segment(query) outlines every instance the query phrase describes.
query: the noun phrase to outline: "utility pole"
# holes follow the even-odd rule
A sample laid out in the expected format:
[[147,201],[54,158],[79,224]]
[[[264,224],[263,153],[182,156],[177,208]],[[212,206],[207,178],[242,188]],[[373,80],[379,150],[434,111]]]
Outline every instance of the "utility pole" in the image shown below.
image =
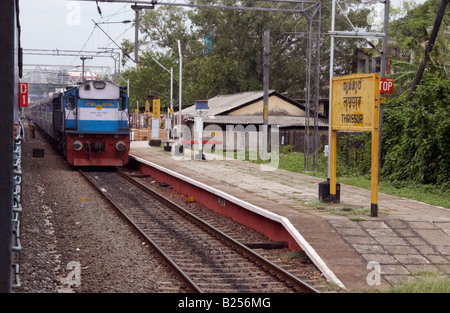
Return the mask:
[[[172,127],[174,123],[173,122],[173,114],[174,116],[173,109],[173,68],[171,68],[170,72],[171,82],[170,99],[170,108],[172,112],[172,113],[169,114],[171,125],[170,127],[172,136],[173,139],[173,135],[174,136]],[[166,139],[169,140],[169,139],[170,138]]]
[[139,41],[138,43],[139,37],[139,12],[141,9],[140,7],[136,5],[132,5],[131,7],[135,12],[135,40],[134,57],[136,65],[136,67],[139,67]]
[[[384,35],[382,47],[382,52],[381,69],[380,78],[384,78],[386,74],[387,62],[387,50],[388,32],[389,14],[390,4],[390,0],[385,0],[384,19]],[[378,165],[378,183],[380,179],[381,167],[382,142],[382,135],[383,113],[383,108],[384,104],[380,100],[379,117],[379,130]],[[382,95],[380,93],[380,98]]]
[[180,155],[180,156],[184,155],[184,149],[182,144],[181,133],[181,128],[182,100],[182,59],[181,44],[179,39],[178,41],[179,60],[179,108],[177,118],[177,123],[178,127],[177,130],[178,142],[176,146],[175,144],[175,155]]
[[179,144],[181,147],[181,123],[182,103],[182,57],[180,40],[178,40],[179,59],[180,59],[179,65],[180,69],[179,72],[179,103],[178,122],[178,132]]
[[132,5],[131,7],[135,12],[135,45],[134,50],[136,67],[139,67],[139,54],[138,56],[139,50],[139,12],[143,9],[150,9],[150,10],[154,9],[154,5],[145,5],[147,6],[141,5]]
[[[332,87],[332,80],[334,73],[334,36],[330,36],[331,43],[330,44],[330,58],[329,81],[329,101],[328,118],[329,122],[328,129],[328,150],[331,146],[331,109]],[[332,3],[331,27],[331,32],[335,32],[335,1],[333,0]],[[330,179],[330,155],[328,151],[328,155],[327,180],[329,183]]]
[[85,60],[88,59],[93,59],[93,57],[87,57],[83,56],[79,58],[82,60],[82,80],[84,86],[86,84],[85,73]]
[[267,158],[268,148],[268,103],[269,99],[268,98],[269,80],[270,58],[270,31],[266,30],[264,33],[264,44],[263,77],[263,84],[264,94],[263,99],[264,103],[263,110],[263,131],[262,150],[263,159]]

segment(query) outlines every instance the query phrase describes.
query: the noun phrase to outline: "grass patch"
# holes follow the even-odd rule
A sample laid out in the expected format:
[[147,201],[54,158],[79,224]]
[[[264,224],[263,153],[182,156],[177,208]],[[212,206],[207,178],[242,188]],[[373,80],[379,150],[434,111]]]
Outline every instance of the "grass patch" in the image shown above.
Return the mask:
[[[330,207],[332,208],[324,208],[324,211],[331,214],[342,216],[348,216],[350,220],[351,220],[358,222],[366,220],[360,216],[371,216],[370,209],[368,208],[336,208]],[[384,214],[381,212],[379,212],[379,214]]]
[[360,217],[353,217],[349,218],[349,220],[357,222],[361,222],[365,221],[365,219]]
[[[307,201],[302,201],[302,205],[306,207],[316,208],[316,209],[324,211],[328,213],[343,216],[349,216],[349,219],[356,221],[363,221],[366,220],[360,216],[371,216],[370,208],[346,207],[341,207],[337,206],[338,204],[329,203],[325,203],[318,200],[309,200]],[[384,214],[380,209],[379,214]]]
[[[378,192],[386,194],[411,199],[425,203],[450,209],[450,191],[446,191],[436,186],[431,185],[403,184],[399,185],[398,183],[382,180],[381,180],[379,185]],[[350,185],[370,190],[370,177],[363,176],[361,177],[350,177],[338,177],[337,179],[339,183]]]
[[[386,194],[411,199],[429,204],[450,209],[450,190],[433,185],[423,185],[404,182],[392,182],[381,179],[379,185],[378,192]],[[278,168],[292,172],[304,174],[320,178],[326,180],[327,176],[327,160],[322,153],[318,153],[317,171],[304,172],[304,153],[294,152],[292,147],[288,146],[280,146],[279,153],[279,159]],[[338,183],[359,187],[367,190],[371,190],[371,178],[370,174],[360,175],[352,173],[352,169],[342,164],[342,162],[338,162],[337,167],[337,179]],[[265,161],[260,158],[259,153],[245,151],[245,158],[240,158],[258,164],[269,164],[270,160]],[[256,154],[257,160],[252,160],[250,156],[254,157]],[[237,158],[237,152],[235,152],[233,157]]]
[[303,262],[306,262],[310,260],[304,251],[299,251],[293,250],[282,254],[281,257],[282,258],[285,260],[290,261],[288,260],[298,259]]
[[450,293],[450,278],[444,275],[440,275],[433,273],[425,272],[417,275],[413,280],[409,281],[409,280],[385,290],[377,291],[383,293]]

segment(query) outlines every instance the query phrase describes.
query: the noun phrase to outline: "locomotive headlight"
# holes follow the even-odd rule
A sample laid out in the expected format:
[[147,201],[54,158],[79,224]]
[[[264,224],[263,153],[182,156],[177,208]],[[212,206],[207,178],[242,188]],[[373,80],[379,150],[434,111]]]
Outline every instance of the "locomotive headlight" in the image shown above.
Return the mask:
[[81,141],[77,140],[73,142],[73,149],[76,151],[80,151],[82,149],[83,145]]
[[120,152],[122,152],[126,150],[126,144],[124,142],[120,141],[116,143],[116,150]]

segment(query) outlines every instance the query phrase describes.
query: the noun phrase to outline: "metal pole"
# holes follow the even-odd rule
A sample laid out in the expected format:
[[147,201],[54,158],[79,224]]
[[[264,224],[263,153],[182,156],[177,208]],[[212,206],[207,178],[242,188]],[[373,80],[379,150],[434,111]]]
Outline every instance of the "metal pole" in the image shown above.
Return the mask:
[[269,79],[270,45],[270,31],[266,30],[264,33],[264,49],[263,72],[263,84],[264,94],[263,99],[264,103],[263,114],[263,138],[262,143],[263,155],[263,159],[267,158],[268,146],[268,106],[269,98],[268,100]]
[[[121,61],[120,60],[120,54],[119,54],[118,58],[117,62],[118,60],[118,65],[117,76],[120,77],[121,70],[120,65]],[[117,79],[117,84],[120,85],[120,79]]]
[[141,129],[141,125],[142,126],[140,122],[141,121],[140,116],[139,104],[139,100],[136,100],[137,108],[136,117],[137,115],[137,126],[138,124],[137,128],[140,129]]
[[196,125],[197,129],[198,145],[199,152],[197,156],[195,157],[199,160],[203,160],[203,114],[206,112],[198,111],[197,111],[199,116],[196,122],[199,125]]
[[132,6],[132,8],[135,12],[135,48],[134,50],[136,67],[139,67],[139,54],[138,56],[139,50],[139,41],[138,43],[139,37],[139,12],[141,9],[134,6]]
[[82,82],[84,86],[86,81],[85,78],[85,68],[84,64],[85,58],[83,57],[79,58],[82,60]]
[[178,122],[178,137],[179,145],[181,145],[181,125],[182,97],[182,60],[181,47],[180,40],[178,40],[178,46],[180,62],[179,85],[179,103]]
[[93,59],[93,57],[86,57],[83,56],[79,58],[82,60],[82,80],[84,86],[86,84],[85,73],[85,60],[88,59]]
[[[170,100],[170,107],[172,111],[173,112],[173,68],[171,68],[170,73],[171,79],[171,83]],[[170,126],[172,137],[173,139],[173,133],[172,129],[173,121],[173,113],[170,113],[169,112],[170,120],[171,125]],[[169,141],[169,138],[168,139]]]
[[[329,101],[328,118],[329,122],[328,137],[328,144],[329,150],[331,147],[331,111],[332,85],[332,81],[334,69],[334,36],[331,36],[330,51],[330,62],[329,85]],[[335,28],[335,0],[333,0],[332,3],[331,27],[331,31],[334,32]],[[328,152],[328,160],[327,179],[329,182],[330,178],[330,155]]]
[[321,6],[319,6],[318,17],[315,24],[316,26],[316,56],[315,54],[316,60],[316,67],[314,75],[315,75],[315,87],[316,93],[314,101],[315,101],[314,129],[315,139],[315,145],[313,169],[315,171],[317,170],[319,142],[319,133],[318,124],[319,112],[320,90],[320,46],[321,16]]
[[305,133],[304,140],[305,138],[304,153],[305,157],[304,158],[304,167],[305,173],[309,171],[310,142],[310,129],[311,97],[311,65],[312,33],[312,16],[308,20],[308,28],[307,49],[306,80],[306,85],[305,110],[306,111],[305,118]]
[[[387,48],[388,32],[389,12],[390,4],[390,0],[385,0],[384,24],[384,35],[382,47],[382,54],[381,69],[380,78],[384,78],[386,74],[387,60]],[[380,179],[381,168],[382,138],[383,111],[384,104],[380,102],[379,115],[379,131],[378,154],[378,183]],[[380,93],[380,98],[382,95]]]
[[114,82],[119,85],[120,85],[120,82],[118,78],[117,62],[118,61],[114,58],[113,57],[114,63]]

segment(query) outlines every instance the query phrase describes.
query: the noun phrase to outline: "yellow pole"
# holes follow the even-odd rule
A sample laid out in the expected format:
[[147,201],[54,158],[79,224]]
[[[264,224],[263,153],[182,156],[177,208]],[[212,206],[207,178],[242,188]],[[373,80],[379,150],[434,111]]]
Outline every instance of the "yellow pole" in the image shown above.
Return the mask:
[[337,139],[337,131],[335,130],[331,130],[330,151],[330,202],[336,202],[336,169]]
[[158,96],[158,99],[154,99],[153,102],[153,117],[156,118],[160,118],[160,99]]
[[378,169],[379,157],[378,159],[379,151],[379,108],[380,104],[379,81],[379,75],[376,75],[374,87],[375,91],[374,93],[375,97],[375,101],[373,113],[373,123],[372,136],[371,159],[371,217],[378,217]]
[[157,116],[159,119],[161,114],[160,111],[161,105],[161,101],[159,97],[158,96],[157,103]]

